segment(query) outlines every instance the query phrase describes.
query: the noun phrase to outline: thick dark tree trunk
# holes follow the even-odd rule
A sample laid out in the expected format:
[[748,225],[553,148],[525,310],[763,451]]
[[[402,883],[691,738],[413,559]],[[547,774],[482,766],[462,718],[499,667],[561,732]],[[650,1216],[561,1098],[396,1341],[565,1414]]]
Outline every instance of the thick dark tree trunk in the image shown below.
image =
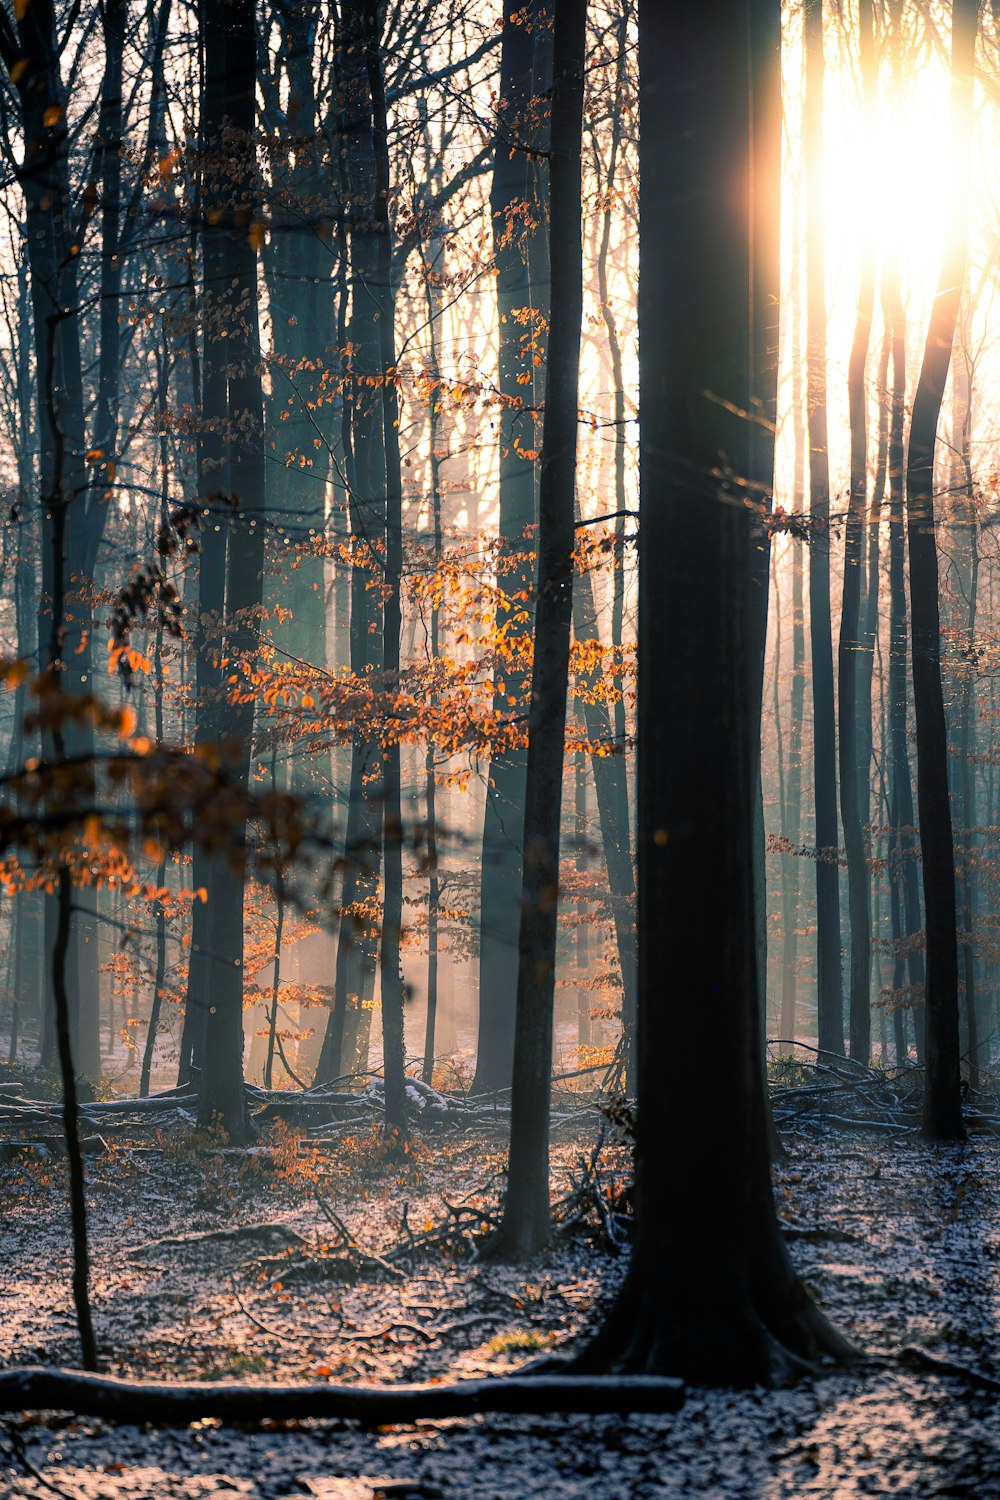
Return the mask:
[[[523,373],[534,377],[531,347],[524,358],[525,316],[534,319],[533,291],[529,274],[533,240],[544,235],[545,206],[536,200],[536,179],[531,151],[541,143],[544,87],[535,87],[538,57],[546,45],[547,7],[539,0],[505,0],[496,150],[491,196],[499,328],[498,387],[502,402],[500,422],[500,568],[497,579],[498,611],[495,630],[504,637],[503,657],[497,662],[495,707],[502,724],[515,724],[525,711],[529,682],[516,663],[519,649],[531,630],[530,600],[535,586],[530,530],[536,518],[535,414],[531,407],[532,385],[518,382]],[[493,752],[487,781],[480,886],[479,1016],[475,1093],[511,1087],[517,983],[526,762],[526,749],[513,744]]]
[[[848,371],[850,434],[850,494],[845,537],[844,574],[838,668],[840,802],[847,862],[850,940],[849,1036],[851,1057],[867,1066],[870,1055],[871,920],[868,865],[864,832],[870,810],[862,802],[862,785],[867,789],[868,767],[862,764],[862,746],[867,743],[860,731],[859,719],[866,715],[870,720],[870,704],[859,701],[859,665],[861,646],[861,618],[865,579],[868,478],[867,365],[873,313],[876,268],[874,239],[867,225],[862,231],[862,261],[855,330]],[[871,0],[860,0],[859,22],[864,120],[874,123],[877,65]]]
[[942,689],[938,564],[934,501],[934,463],[937,429],[956,327],[967,257],[969,177],[973,127],[972,104],[978,0],[954,0],[952,15],[952,173],[948,239],[912,411],[906,475],[913,678],[917,755],[917,794],[927,942],[924,1131],[932,1139],[962,1139],[955,865],[949,790],[947,731]]
[[509,1168],[502,1221],[491,1246],[492,1256],[521,1259],[539,1251],[549,1234],[549,1116],[563,774],[573,592],[579,358],[582,316],[582,244],[581,157],[587,0],[555,0],[553,40],[553,82],[550,169],[550,326],[539,505],[538,564],[524,827],[524,847]]
[[[773,510],[779,352],[780,248],[775,226],[779,223],[782,118],[780,89],[760,88],[751,83],[750,165],[753,190],[750,207],[751,315],[750,385],[748,405],[750,498],[759,519],[750,556],[751,701],[753,716],[753,736],[750,748],[751,768],[755,784],[754,876],[762,1025],[766,1030],[768,929],[765,820],[761,766],[761,723],[770,587],[770,534],[766,518]],[[759,9],[750,32],[750,67],[753,80],[768,76],[781,52],[780,14],[771,5]]]
[[[771,1193],[753,880],[753,838],[756,636],[752,626],[752,520],[741,481],[752,461],[746,413],[753,387],[750,222],[746,166],[752,119],[751,74],[757,90],[779,89],[779,58],[757,53],[748,28],[760,15],[736,0],[714,7],[641,5],[640,18],[642,263],[640,286],[641,525],[639,599],[639,1071],[635,1245],[626,1287],[581,1366],[626,1371],[674,1371],[704,1382],[741,1384],[785,1379],[823,1356],[847,1353],[796,1277],[783,1244]],[[698,1084],[689,1064],[708,1014],[713,1016],[719,1104],[691,1131]]]
[[825,237],[824,192],[822,164],[824,79],[823,36],[823,0],[805,0],[806,81],[803,142],[807,165],[807,414],[809,449],[810,510],[813,527],[810,550],[809,587],[813,714],[817,916],[817,990],[819,1047],[838,1054],[844,1051],[839,888],[835,718],[830,596],[830,513],[827,414]]
[[[220,196],[220,267],[229,304],[227,349],[229,473],[233,510],[226,527],[225,622],[226,683],[225,736],[232,772],[245,785],[249,776],[254,717],[254,692],[251,681],[258,643],[263,570],[264,502],[263,401],[261,384],[255,237],[252,231],[256,182],[255,139],[256,35],[253,12],[215,0],[203,0],[202,19],[205,55],[205,95],[212,125],[205,138],[211,154],[204,168]],[[212,906],[208,1004],[198,1118],[204,1125],[218,1120],[232,1141],[244,1141],[249,1129],[243,1084],[244,882],[245,827],[232,828],[233,859],[214,865],[208,894]]]

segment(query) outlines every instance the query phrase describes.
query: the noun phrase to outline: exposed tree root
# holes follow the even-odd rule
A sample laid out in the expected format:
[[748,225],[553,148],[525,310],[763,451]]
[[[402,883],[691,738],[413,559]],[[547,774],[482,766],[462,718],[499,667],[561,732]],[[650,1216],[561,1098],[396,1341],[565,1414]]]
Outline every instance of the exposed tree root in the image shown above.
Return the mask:
[[58,1368],[23,1367],[0,1371],[0,1411],[61,1410],[123,1423],[143,1422],[178,1426],[208,1417],[237,1424],[322,1418],[354,1420],[379,1425],[461,1417],[487,1411],[528,1414],[674,1412],[684,1403],[684,1386],[680,1380],[653,1377],[515,1376],[433,1385],[367,1386],[320,1384],[304,1385],[134,1381]]
[[961,1379],[976,1388],[1000,1394],[1000,1379],[988,1372],[953,1361],[936,1358],[924,1350],[915,1346],[904,1346],[899,1352],[897,1357],[900,1363],[909,1368]]

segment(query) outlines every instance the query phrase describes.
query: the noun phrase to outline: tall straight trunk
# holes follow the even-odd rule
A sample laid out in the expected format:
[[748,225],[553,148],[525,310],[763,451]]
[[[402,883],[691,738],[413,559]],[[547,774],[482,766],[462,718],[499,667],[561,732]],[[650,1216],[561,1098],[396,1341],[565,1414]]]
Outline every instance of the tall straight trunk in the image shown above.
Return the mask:
[[[907,729],[907,624],[904,508],[905,504],[905,465],[904,432],[906,378],[906,324],[901,295],[898,260],[893,260],[885,271],[884,302],[891,338],[893,372],[890,411],[888,462],[889,490],[889,561],[890,621],[888,701],[888,754],[890,765],[890,822],[894,830],[892,880],[898,888],[901,945],[907,947],[906,964],[910,1000],[919,1054],[922,1058],[924,965],[922,951],[913,940],[921,928],[917,867],[914,846],[914,812]],[[901,989],[898,972],[894,978],[894,989]]]
[[809,587],[812,676],[816,861],[818,1038],[820,1047],[832,1053],[844,1052],[839,889],[836,765],[836,743],[830,597],[830,514],[827,409],[824,181],[822,168],[824,79],[823,0],[805,0],[806,79],[803,146],[807,162],[807,394],[810,507],[813,529],[810,550]]
[[588,982],[589,944],[589,913],[583,897],[583,883],[588,866],[586,842],[587,808],[586,756],[583,750],[577,750],[574,759],[575,784],[574,789],[574,835],[576,846],[576,872],[582,888],[577,898],[575,914],[576,928],[575,959],[577,978],[577,1042],[581,1049],[591,1044],[590,990]]
[[[367,58],[370,28],[367,0],[350,0],[342,8],[336,63],[341,104],[338,121],[344,195],[353,205],[349,243],[350,316],[346,335],[350,352],[344,392],[351,418],[344,448],[350,448],[348,501],[353,549],[350,614],[350,663],[353,676],[363,678],[381,670],[384,621],[371,574],[378,548],[385,543],[387,475],[382,390],[383,355],[379,319],[395,317],[390,295],[387,308],[382,305],[380,259],[382,238],[377,200],[378,169]],[[382,850],[384,756],[380,743],[358,730],[353,736],[334,1000],[316,1074],[317,1083],[339,1077],[352,1061],[346,1054],[348,1012],[371,1002],[378,954],[375,909]]]
[[[378,0],[367,0],[366,60],[372,109],[376,190],[372,211],[378,230],[376,295],[378,306],[381,406],[385,468],[385,568],[383,588],[383,676],[389,692],[398,691],[401,658],[403,538],[402,489],[394,323],[394,301],[391,283],[391,232],[389,214],[390,169],[386,99],[378,32]],[[386,1128],[404,1138],[407,1128],[407,1101],[405,1081],[404,998],[401,946],[403,907],[401,755],[399,739],[391,739],[384,749],[383,865],[384,889],[379,962],[381,995]]]
[[[779,59],[755,51],[751,27],[773,25],[777,14],[730,0],[714,7],[640,5],[640,491],[638,830],[640,988],[635,1240],[629,1273],[619,1300],[579,1365],[624,1372],[673,1373],[705,1383],[739,1384],[781,1380],[822,1356],[846,1352],[794,1273],[780,1233],[771,1192],[753,875],[756,637],[751,555],[755,541],[745,482],[752,459],[746,414],[754,386],[750,183],[745,168],[753,116],[750,84],[765,95],[779,90]],[[711,1014],[720,1107],[691,1131],[698,1084],[689,1063]]]
[[954,0],[952,15],[952,169],[949,232],[912,411],[907,466],[907,504],[913,680],[917,757],[917,793],[927,942],[925,1008],[925,1085],[923,1127],[929,1139],[962,1139],[955,868],[949,789],[947,731],[942,689],[938,565],[934,499],[934,464],[937,430],[956,327],[967,256],[969,183],[973,128],[972,107],[978,0]]
[[[144,1096],[149,1092],[152,1066],[161,1012],[166,972],[166,913],[163,900],[156,898],[156,949],[153,988],[147,1033],[140,1068],[139,1094]],[[169,509],[169,455],[168,430],[164,420],[169,394],[168,371],[169,350],[165,346],[157,357],[157,402],[161,423],[159,447],[160,493],[160,525],[166,522]],[[158,619],[154,639],[153,666],[154,705],[154,733],[157,746],[162,746],[164,741],[164,696],[163,623]],[[166,884],[166,854],[164,850],[158,863],[155,880],[157,890],[161,890]]]
[[[607,183],[597,259],[598,292],[612,375],[614,436],[614,530],[611,644],[615,654],[612,678],[615,691],[614,708],[615,741],[621,755],[625,755],[625,706],[621,656],[623,640],[625,582],[624,571],[626,511],[626,440],[625,387],[621,341],[609,294],[608,267],[618,166],[623,126],[623,98],[627,80],[629,6],[623,4],[616,30],[616,59],[614,107],[610,124],[607,164]],[[628,1036],[634,1034],[634,1015],[624,1018]],[[634,1065],[633,1045],[629,1044],[628,1053],[631,1060],[625,1076]]]
[[[19,415],[20,435],[17,452],[19,481],[16,503],[17,528],[13,586],[17,656],[22,660],[34,660],[38,649],[37,534],[33,499],[34,479],[31,446],[30,400],[22,399]],[[40,1027],[45,1013],[44,974],[44,954],[39,954],[40,904],[36,894],[19,888],[13,897],[12,940],[14,947],[14,977],[12,1025],[7,1061],[15,1062],[20,1034],[28,1017],[36,1018]],[[15,687],[8,772],[13,773],[23,765],[35,736],[25,735],[24,719],[27,703],[27,679],[23,679]],[[18,353],[18,369],[21,391],[30,392],[30,320],[26,276],[19,275],[19,315],[22,321]]]
[[753,737],[750,748],[751,767],[755,783],[754,836],[754,906],[757,929],[757,959],[762,995],[761,1012],[762,1036],[766,1036],[767,1014],[768,902],[766,862],[766,837],[761,760],[761,727],[769,601],[771,543],[767,518],[773,509],[779,356],[779,313],[781,294],[779,223],[782,137],[782,109],[780,89],[759,86],[781,62],[781,15],[770,5],[755,14],[749,33],[751,74],[749,168],[753,185],[750,206],[751,317],[750,322],[750,384],[747,410],[750,498],[759,520],[750,557],[751,698]]
[[563,773],[574,582],[575,488],[578,417],[578,379],[583,301],[581,163],[587,0],[555,0],[550,169],[550,326],[539,504],[538,561],[524,827],[524,846],[509,1167],[502,1222],[492,1243],[492,1254],[520,1259],[538,1252],[549,1234],[549,1117]]
[[[429,736],[425,756],[426,854],[428,881],[427,910],[427,996],[422,1071],[422,1081],[432,1084],[435,1059],[438,997],[440,875],[438,864],[438,844],[435,748]],[[430,491],[432,547],[431,560],[436,576],[441,569],[443,557],[442,500],[439,407],[436,389],[432,389],[428,402]],[[434,256],[429,264],[421,244],[422,269],[428,319],[428,372],[433,383],[440,378],[437,338],[437,322],[441,313],[441,298],[437,279],[440,275],[440,256]],[[436,587],[431,597],[429,635],[429,653],[433,673],[440,656],[440,599]],[[432,148],[425,121],[424,135],[429,170],[432,159]],[[437,701],[433,687],[428,701],[432,711]]]
[[[249,777],[254,718],[254,693],[247,680],[254,670],[258,642],[263,569],[264,503],[263,398],[261,385],[256,252],[251,228],[256,181],[255,140],[256,33],[252,11],[231,7],[223,0],[204,0],[202,11],[206,97],[212,128],[205,133],[213,152],[205,170],[223,196],[218,233],[223,284],[229,297],[227,384],[231,511],[226,523],[224,655],[228,661],[225,724],[231,775],[245,787]],[[214,862],[208,897],[213,908],[204,1055],[198,1118],[204,1125],[217,1120],[233,1141],[245,1140],[249,1129],[243,1084],[243,1056],[245,825],[230,829],[234,859]]]
[[[792,647],[786,791],[782,831],[794,853],[782,857],[782,912],[783,946],[779,1032],[784,1041],[794,1041],[796,1036],[798,933],[798,908],[800,885],[800,856],[802,800],[802,744],[806,678],[802,542],[794,527],[788,536],[792,579]],[[793,466],[792,513],[799,514],[804,508],[806,435],[803,414],[799,254],[800,248],[798,197],[796,193],[792,235],[794,260],[790,303],[792,384]]]
[[[591,761],[597,798],[602,841],[622,982],[622,1016],[626,1093],[634,1087],[634,1047],[637,1004],[636,987],[635,887],[631,843],[625,752],[608,754],[604,747],[617,747],[609,708],[601,692],[602,669],[597,665],[580,673],[577,688],[578,705],[592,749]],[[600,638],[592,575],[584,568],[576,572],[573,587],[573,627],[576,640],[581,643],[599,643]]]
[[[608,270],[618,167],[622,141],[624,92],[627,82],[629,9],[623,5],[616,29],[616,58],[614,100],[607,159],[606,186],[597,259],[598,292],[610,364],[612,384],[614,435],[614,526],[611,627],[613,710],[613,733],[617,764],[610,778],[605,774],[605,757],[594,761],[595,786],[599,777],[608,784],[602,800],[609,805],[613,822],[601,821],[609,879],[611,883],[622,980],[623,1077],[626,1093],[634,1094],[636,1000],[634,914],[634,881],[626,751],[626,721],[622,656],[624,619],[627,438],[623,357],[617,321],[610,300]],[[587,610],[584,601],[585,590],[581,576],[574,605],[577,638],[582,640],[581,627],[585,615],[594,614],[594,640],[598,639],[590,579],[591,608]],[[608,843],[606,827],[613,837],[613,845]],[[599,807],[603,795],[598,789]]]
[[[280,998],[282,945],[284,930],[285,900],[284,871],[279,865],[276,873],[275,894],[275,944],[271,998],[268,1016],[267,1044],[263,1076],[264,1087],[269,1090],[273,1087],[273,1069],[275,1052],[281,1045],[278,1035],[278,1017]],[[271,781],[272,791],[277,792],[278,786],[277,746],[272,750],[271,765]],[[281,1055],[284,1061],[283,1049]]]
[[[225,607],[227,451],[223,440],[229,402],[221,305],[225,296],[225,266],[220,228],[222,209],[216,198],[208,168],[221,124],[216,101],[207,99],[204,42],[199,40],[199,96],[205,102],[200,121],[200,158],[195,167],[194,197],[196,217],[205,221],[188,242],[190,271],[188,361],[191,372],[194,406],[199,415],[196,454],[197,494],[204,499],[197,578],[197,604],[193,636],[195,705],[193,739],[196,748],[219,744],[223,722],[222,633]],[[200,1078],[203,1066],[210,987],[214,905],[196,900],[193,907],[188,974],[178,1068],[179,1085]],[[212,876],[212,858],[196,840],[192,852],[193,889],[208,891]],[[198,250],[201,254],[201,296],[198,292]],[[198,328],[204,329],[201,345]]]
[[[44,590],[49,624],[39,640],[39,659],[53,688],[64,691],[65,658],[71,641],[66,603],[71,508],[82,487],[83,408],[75,277],[70,273],[68,143],[55,14],[51,0],[40,0],[18,14],[16,47],[21,56],[11,56],[13,38],[6,23],[0,37],[6,67],[15,71],[25,140],[24,164],[20,176],[25,199],[36,368],[35,390],[40,461],[40,503]],[[68,1171],[73,1261],[72,1285],[83,1367],[97,1369],[97,1351],[89,1298],[89,1255],[84,1168],[80,1142],[70,984],[75,977],[71,959],[73,885],[69,867],[63,862],[57,870],[55,899],[46,906],[46,936],[54,1049],[61,1076],[64,1132]],[[56,724],[43,735],[43,756],[58,764],[69,751],[62,724]]]
[[[41,512],[42,586],[49,623],[38,642],[45,660],[53,663],[61,692],[91,691],[91,682],[80,668],[77,649],[87,641],[76,609],[66,611],[64,598],[55,607],[53,570],[61,565],[64,595],[72,581],[67,568],[87,565],[77,540],[88,504],[84,464],[85,442],[76,255],[72,252],[73,230],[68,155],[67,96],[60,72],[61,58],[53,0],[42,0],[19,11],[16,38],[4,31],[4,60],[18,94],[25,149],[19,176],[23,191],[34,345]],[[95,1078],[100,1072],[99,1040],[91,1023],[81,1035],[79,974],[82,945],[79,924],[71,921],[64,967],[72,979],[67,991],[75,1067]],[[46,1015],[43,1028],[42,1066],[51,1067],[58,1061],[53,958],[61,917],[57,894],[44,897]],[[84,755],[93,749],[93,735],[86,719],[81,725],[67,727],[69,752]],[[43,736],[43,755],[55,752],[50,732]],[[87,984],[87,999],[93,1001],[94,985]],[[94,957],[97,947],[90,945],[84,957]],[[88,1023],[93,1021],[92,1002],[88,1007]]]
[[890,745],[887,683],[883,657],[879,651],[880,730],[880,767],[878,799],[882,822],[887,830],[883,844],[889,911],[891,947],[893,962],[889,987],[895,1066],[902,1067],[908,1056],[905,1021],[906,1014],[901,1002],[907,972],[902,931],[902,907],[900,870],[901,856],[898,830],[894,827],[889,758]]
[[960,881],[962,906],[962,947],[964,994],[964,1015],[967,1029],[969,1082],[974,1089],[980,1086],[980,1046],[976,988],[975,925],[976,894],[975,889],[977,802],[975,775],[976,731],[976,639],[979,585],[979,526],[971,461],[972,390],[972,360],[964,344],[953,366],[953,449],[955,468],[952,501],[955,514],[955,541],[953,565],[959,582],[958,595],[966,604],[960,632],[966,667],[959,697],[958,748],[958,788],[961,801],[963,833]]
[[[270,583],[266,603],[291,610],[291,619],[272,618],[269,629],[279,652],[326,669],[327,645],[324,563],[320,548],[326,528],[326,496],[331,451],[324,440],[329,424],[331,379],[338,374],[329,352],[335,345],[334,267],[338,256],[333,224],[333,182],[325,137],[320,128],[313,55],[320,34],[318,0],[304,0],[296,5],[276,7],[273,16],[279,31],[279,55],[288,92],[286,114],[280,115],[281,71],[265,81],[265,114],[276,111],[276,128],[294,132],[273,168],[286,210],[272,224],[263,259],[271,317],[273,351],[269,420],[276,451],[268,473],[267,507],[286,544],[285,558],[295,562]],[[293,743],[288,756],[292,790],[313,799],[317,807],[329,804],[330,763],[327,756],[307,753]]]
[[[502,403],[499,427],[499,539],[496,635],[504,640],[495,670],[495,708],[501,724],[514,726],[523,714],[530,684],[516,661],[532,626],[529,604],[535,584],[530,529],[536,520],[535,425],[519,376],[533,373],[530,349],[526,363],[522,345],[525,315],[534,322],[534,302],[529,270],[533,241],[544,235],[545,206],[537,200],[532,151],[541,144],[542,89],[532,87],[548,23],[543,0],[504,0],[497,141],[491,196],[498,319],[498,388]],[[526,761],[526,749],[512,743],[493,750],[487,779],[480,882],[479,1009],[475,1093],[511,1086],[517,985]]]
[[[855,330],[848,371],[850,438],[850,494],[845,536],[844,572],[838,670],[840,800],[847,862],[850,942],[849,1031],[851,1057],[867,1066],[871,1049],[871,920],[869,878],[864,829],[870,809],[862,803],[862,785],[867,789],[868,765],[862,763],[862,748],[867,743],[859,731],[859,719],[872,711],[859,697],[859,672],[866,551],[865,544],[868,493],[867,362],[873,315],[876,268],[874,239],[869,227],[862,228],[862,261]],[[873,31],[874,19],[871,0],[859,0],[859,24],[864,118],[869,127],[874,124],[877,61]]]

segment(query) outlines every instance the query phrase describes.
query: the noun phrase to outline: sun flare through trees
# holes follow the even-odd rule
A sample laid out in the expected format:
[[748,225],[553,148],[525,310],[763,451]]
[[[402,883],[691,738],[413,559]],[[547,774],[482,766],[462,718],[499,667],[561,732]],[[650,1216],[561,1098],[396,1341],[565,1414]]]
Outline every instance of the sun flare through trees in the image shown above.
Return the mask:
[[356,1495],[999,1494],[997,1249],[1000,1004],[1000,7],[966,0],[173,0],[0,0],[0,1468],[11,1495],[278,1494]]

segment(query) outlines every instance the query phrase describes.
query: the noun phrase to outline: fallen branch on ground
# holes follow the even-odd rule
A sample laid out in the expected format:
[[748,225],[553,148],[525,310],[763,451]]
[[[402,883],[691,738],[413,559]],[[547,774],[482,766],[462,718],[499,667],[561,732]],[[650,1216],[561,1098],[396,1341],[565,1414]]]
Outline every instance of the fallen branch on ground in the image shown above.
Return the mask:
[[683,1405],[685,1390],[682,1380],[647,1376],[514,1376],[472,1380],[451,1384],[382,1386],[315,1384],[293,1385],[271,1383],[143,1382],[52,1367],[22,1367],[0,1371],[0,1411],[7,1413],[34,1410],[59,1410],[118,1422],[181,1425],[208,1418],[236,1424],[313,1419],[356,1420],[373,1426],[469,1416],[482,1412],[539,1414],[673,1412]]
[[282,1223],[264,1222],[163,1237],[138,1246],[128,1252],[129,1259],[140,1259],[168,1248],[196,1252],[203,1249],[256,1247],[262,1246],[273,1251],[279,1248],[284,1251],[305,1246],[305,1242],[299,1234]]

